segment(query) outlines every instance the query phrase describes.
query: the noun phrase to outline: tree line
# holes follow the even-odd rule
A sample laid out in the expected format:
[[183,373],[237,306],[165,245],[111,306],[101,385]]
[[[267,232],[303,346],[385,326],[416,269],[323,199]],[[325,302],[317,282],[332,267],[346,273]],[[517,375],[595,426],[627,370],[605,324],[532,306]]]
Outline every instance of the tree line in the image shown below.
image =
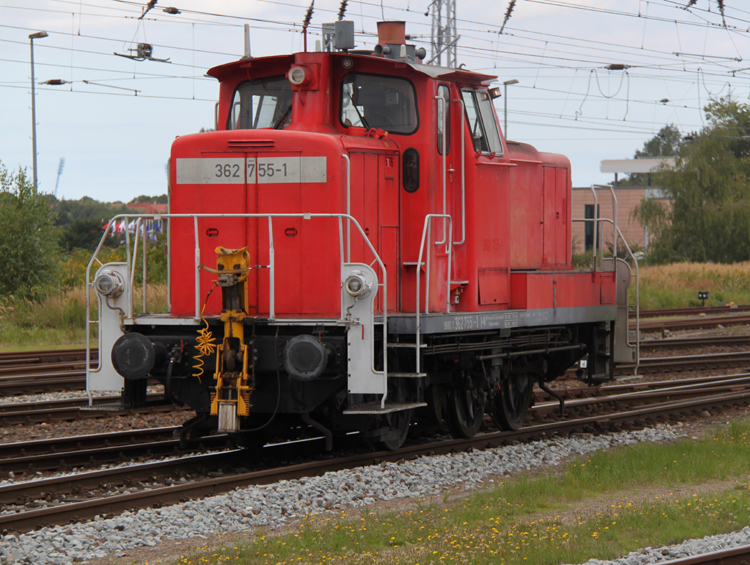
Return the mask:
[[[651,263],[669,263],[679,261],[729,263],[750,260],[750,106],[729,96],[712,101],[705,107],[706,125],[699,131],[675,138],[673,134],[677,129],[669,126],[670,153],[677,159],[672,169],[664,167],[653,175],[653,184],[661,189],[665,200],[644,199],[633,214],[648,228],[651,238],[647,259]],[[646,145],[640,157],[649,150]]]
[[[105,223],[116,214],[134,212],[126,204],[100,202],[88,197],[77,200],[59,200],[52,195],[38,192],[23,167],[11,172],[0,161],[0,296],[12,295],[29,299],[41,298],[51,290],[82,282],[81,268],[85,269],[85,265],[101,239]],[[113,239],[107,242],[106,255],[116,261],[122,254],[119,243]],[[144,195],[133,199],[130,203],[167,203],[167,195],[153,197]],[[152,247],[163,247],[164,242],[152,242]]]

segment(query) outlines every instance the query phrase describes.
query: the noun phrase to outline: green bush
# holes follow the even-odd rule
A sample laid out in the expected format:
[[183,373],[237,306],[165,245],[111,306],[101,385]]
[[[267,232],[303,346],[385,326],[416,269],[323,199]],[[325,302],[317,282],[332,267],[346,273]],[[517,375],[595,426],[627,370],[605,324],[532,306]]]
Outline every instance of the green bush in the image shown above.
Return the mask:
[[14,294],[29,298],[43,296],[56,281],[59,265],[59,252],[53,227],[54,223],[54,214],[28,178],[24,169],[19,168],[17,173],[10,172],[0,162],[0,296]]

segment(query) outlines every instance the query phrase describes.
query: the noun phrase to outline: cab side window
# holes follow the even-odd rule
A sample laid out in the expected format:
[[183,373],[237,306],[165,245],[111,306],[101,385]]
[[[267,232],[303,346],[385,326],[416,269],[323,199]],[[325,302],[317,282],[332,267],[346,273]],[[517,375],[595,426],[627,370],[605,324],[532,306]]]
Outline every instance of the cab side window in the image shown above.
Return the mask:
[[[450,141],[451,107],[450,90],[448,86],[441,84],[438,88],[438,95],[439,99],[436,100],[437,108],[437,146],[438,154],[443,155],[443,138],[445,133],[446,154],[450,152]],[[444,126],[446,131],[443,131]]]
[[481,90],[464,90],[460,93],[465,104],[467,125],[472,139],[474,148],[477,152],[494,154],[498,156],[503,156],[503,148],[500,138],[498,126],[494,116],[491,99],[487,91]]

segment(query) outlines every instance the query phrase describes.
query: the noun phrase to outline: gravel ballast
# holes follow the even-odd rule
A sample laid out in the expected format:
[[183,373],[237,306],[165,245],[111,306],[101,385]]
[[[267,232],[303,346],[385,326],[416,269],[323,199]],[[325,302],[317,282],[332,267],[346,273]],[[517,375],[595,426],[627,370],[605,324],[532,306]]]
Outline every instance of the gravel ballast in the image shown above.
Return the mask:
[[594,559],[587,561],[584,565],[644,565],[663,562],[698,555],[705,553],[722,551],[750,545],[750,527],[746,527],[741,530],[727,534],[722,534],[711,536],[707,536],[701,539],[692,539],[676,545],[665,546],[657,548],[647,548],[630,553],[623,557],[611,561]]
[[247,530],[253,527],[290,524],[308,515],[370,505],[378,501],[433,495],[455,488],[476,489],[490,476],[508,475],[561,463],[571,456],[588,454],[594,451],[643,442],[671,441],[684,435],[679,427],[660,426],[643,430],[602,435],[566,437],[477,451],[434,456],[328,473],[321,476],[237,489],[228,493],[158,509],[143,509],[136,512],[126,512],[109,519],[98,517],[91,522],[43,529],[25,534],[4,536],[0,542],[0,563],[68,564],[110,556],[122,556],[125,551],[145,546],[154,546],[163,540],[179,540]]

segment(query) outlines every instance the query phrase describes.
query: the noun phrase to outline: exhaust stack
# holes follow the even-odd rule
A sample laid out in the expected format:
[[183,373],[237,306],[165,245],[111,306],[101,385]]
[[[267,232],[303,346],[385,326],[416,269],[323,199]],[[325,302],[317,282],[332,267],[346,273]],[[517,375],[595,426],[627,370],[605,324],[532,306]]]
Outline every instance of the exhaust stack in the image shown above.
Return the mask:
[[406,45],[405,25],[405,21],[382,21],[377,23],[378,31],[378,43],[375,47],[374,51],[377,56],[381,56],[389,59],[413,63],[418,63],[426,56],[426,52],[424,48],[417,49],[414,45]]

